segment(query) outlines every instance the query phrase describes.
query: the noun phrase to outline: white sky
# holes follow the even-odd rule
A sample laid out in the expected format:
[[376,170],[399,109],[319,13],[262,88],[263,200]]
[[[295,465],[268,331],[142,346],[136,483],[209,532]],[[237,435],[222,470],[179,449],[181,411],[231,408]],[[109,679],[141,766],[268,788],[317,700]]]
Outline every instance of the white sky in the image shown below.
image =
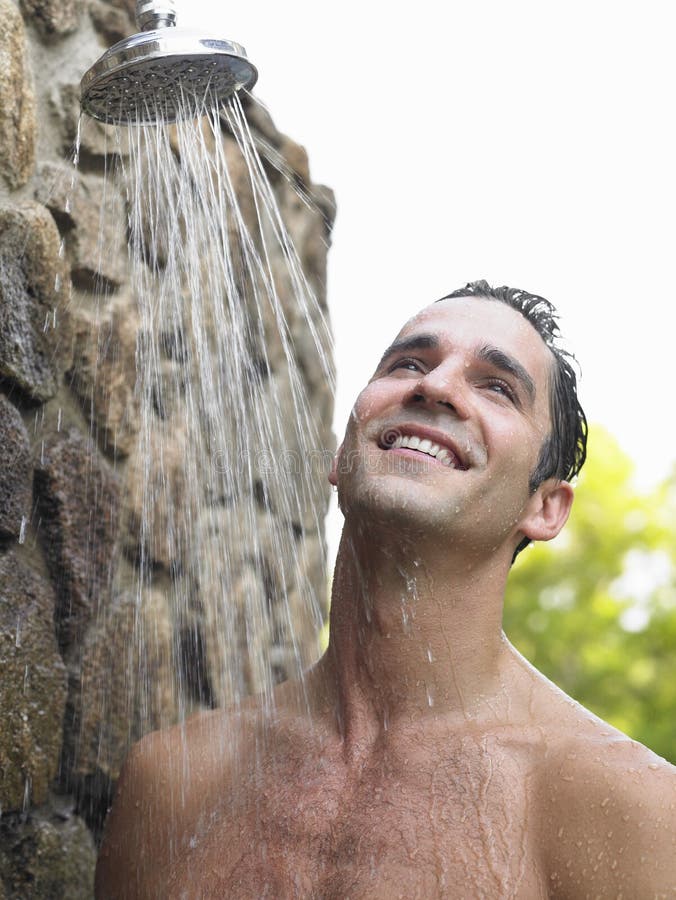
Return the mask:
[[335,189],[339,209],[330,256],[329,303],[337,345],[338,391],[335,430],[341,436],[351,404],[384,348],[410,314],[448,291],[481,277],[544,294],[560,309],[562,330],[582,366],[581,397],[590,421],[604,423],[636,461],[640,483],[649,484],[666,473],[676,458],[673,394],[675,295],[673,268],[676,206],[676,54],[673,48],[676,11],[672,0],[571,0],[559,4],[536,0],[419,0],[415,3],[290,0],[223,4],[208,0],[179,0],[180,25],[204,23],[222,36],[242,43],[260,72],[256,95],[268,106],[277,126],[308,149],[313,179]]

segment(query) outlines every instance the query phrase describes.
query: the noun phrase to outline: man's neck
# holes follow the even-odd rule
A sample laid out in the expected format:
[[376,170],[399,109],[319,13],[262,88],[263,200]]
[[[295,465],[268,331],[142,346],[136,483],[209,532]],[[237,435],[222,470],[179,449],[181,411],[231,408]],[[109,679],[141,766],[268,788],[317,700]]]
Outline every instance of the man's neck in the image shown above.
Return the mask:
[[333,582],[329,648],[319,667],[332,697],[340,730],[345,738],[367,743],[402,721],[411,721],[431,714],[455,717],[464,722],[491,715],[504,706],[504,676],[512,656],[501,629],[503,596],[508,566],[504,559],[468,565],[446,547],[435,547],[429,542],[408,542],[392,535],[377,535],[346,526],[341,541]]

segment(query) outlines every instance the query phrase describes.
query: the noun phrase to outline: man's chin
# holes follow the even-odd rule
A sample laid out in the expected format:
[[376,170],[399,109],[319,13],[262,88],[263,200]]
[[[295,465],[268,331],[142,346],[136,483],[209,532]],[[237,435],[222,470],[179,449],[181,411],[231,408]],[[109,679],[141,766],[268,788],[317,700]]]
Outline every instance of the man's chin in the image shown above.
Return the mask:
[[428,534],[430,539],[440,538],[447,530],[454,531],[463,505],[457,496],[445,498],[445,502],[440,502],[438,487],[412,482],[406,479],[388,479],[374,479],[343,494],[339,493],[339,504],[347,522],[359,523],[363,529],[398,531],[401,535],[419,538]]

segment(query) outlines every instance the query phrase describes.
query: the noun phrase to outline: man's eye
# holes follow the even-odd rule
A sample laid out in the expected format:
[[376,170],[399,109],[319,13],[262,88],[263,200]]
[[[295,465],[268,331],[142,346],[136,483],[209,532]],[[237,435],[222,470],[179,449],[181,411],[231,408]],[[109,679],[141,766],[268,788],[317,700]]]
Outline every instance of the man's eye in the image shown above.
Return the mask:
[[500,379],[492,379],[487,383],[487,387],[493,392],[503,395],[512,401],[515,399],[513,390],[511,388],[506,382]]
[[389,370],[391,372],[397,369],[407,369],[411,371],[416,371],[421,372],[422,368],[419,362],[413,359],[407,358],[395,361],[390,367]]

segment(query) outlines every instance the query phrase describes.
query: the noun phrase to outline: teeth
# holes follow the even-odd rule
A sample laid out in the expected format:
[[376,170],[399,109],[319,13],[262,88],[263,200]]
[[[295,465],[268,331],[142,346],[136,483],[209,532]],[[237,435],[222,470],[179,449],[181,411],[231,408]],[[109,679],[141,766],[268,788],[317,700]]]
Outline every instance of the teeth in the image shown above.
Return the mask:
[[455,467],[455,457],[447,448],[442,448],[437,444],[432,442],[428,439],[421,439],[416,436],[398,436],[392,444],[390,449],[406,448],[413,449],[423,452],[435,458],[444,465],[448,467]]

